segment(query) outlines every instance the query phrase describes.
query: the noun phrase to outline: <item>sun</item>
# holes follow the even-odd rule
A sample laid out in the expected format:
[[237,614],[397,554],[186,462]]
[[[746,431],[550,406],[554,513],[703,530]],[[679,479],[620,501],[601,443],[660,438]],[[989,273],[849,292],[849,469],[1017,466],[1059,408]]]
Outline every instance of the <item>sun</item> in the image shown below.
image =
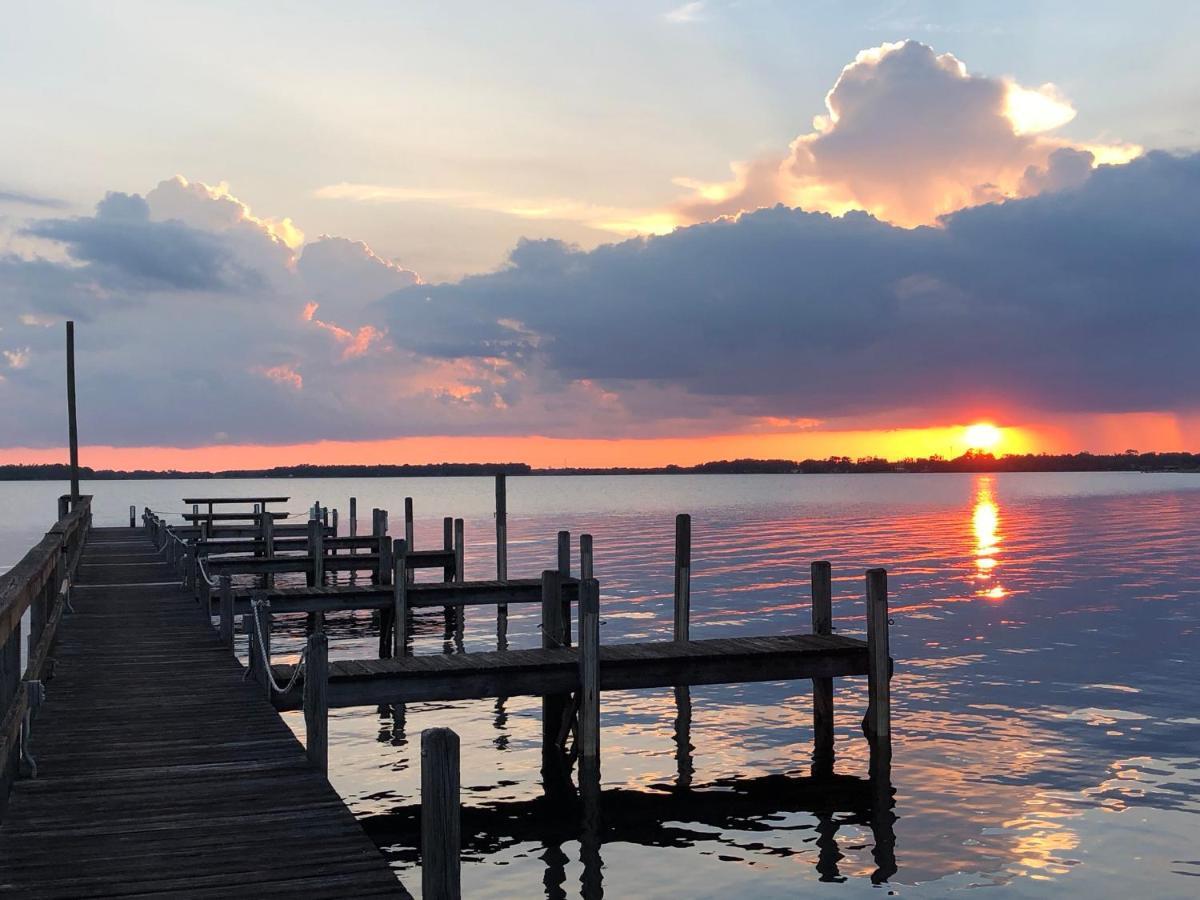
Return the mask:
[[991,423],[981,422],[966,427],[963,436],[964,441],[969,449],[980,450],[990,450],[995,448],[1000,442],[1002,438],[1002,430]]

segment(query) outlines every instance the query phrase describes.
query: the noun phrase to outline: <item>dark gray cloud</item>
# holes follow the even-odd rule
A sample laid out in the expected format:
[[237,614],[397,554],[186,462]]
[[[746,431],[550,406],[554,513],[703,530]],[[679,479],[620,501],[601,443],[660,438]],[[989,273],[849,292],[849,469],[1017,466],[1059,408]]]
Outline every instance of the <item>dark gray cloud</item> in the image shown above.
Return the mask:
[[840,218],[779,207],[583,252],[556,241],[524,241],[501,271],[434,286],[350,240],[323,237],[296,249],[279,239],[282,222],[257,218],[226,192],[172,178],[146,196],[109,194],[91,217],[45,219],[28,227],[61,255],[0,255],[0,349],[21,363],[0,372],[0,417],[7,446],[62,445],[61,329],[44,326],[70,314],[85,321],[78,335],[82,424],[87,441],[127,446],[368,439],[424,434],[540,434],[597,438],[733,432],[773,419],[821,419],[841,427],[924,424],[987,412],[1193,411],[1200,405],[1193,388],[1195,334],[1200,333],[1200,157],[1153,154],[1127,165],[1084,172],[1068,154],[1044,171],[1061,191],[957,212],[934,228],[902,229],[857,212]]
[[944,218],[942,228],[900,229],[859,213],[837,218],[782,207],[583,252],[552,241],[518,246],[507,269],[452,285],[410,288],[385,300],[395,341],[430,355],[538,357],[565,378],[594,380],[619,393],[670,385],[719,409],[774,416],[887,416],[892,409],[950,413],[984,405],[1053,411],[1114,411],[1195,408],[1200,404],[1193,388],[1194,338],[1200,327],[1200,155],[1184,157],[1155,153],[1125,166],[1100,168],[1075,189],[966,210]]
[[27,235],[60,242],[75,260],[105,270],[102,279],[123,288],[205,291],[260,287],[261,282],[256,273],[238,260],[218,235],[198,229],[177,220],[151,221],[146,201],[141,196],[110,193],[97,206],[96,216],[38,220],[25,229]]

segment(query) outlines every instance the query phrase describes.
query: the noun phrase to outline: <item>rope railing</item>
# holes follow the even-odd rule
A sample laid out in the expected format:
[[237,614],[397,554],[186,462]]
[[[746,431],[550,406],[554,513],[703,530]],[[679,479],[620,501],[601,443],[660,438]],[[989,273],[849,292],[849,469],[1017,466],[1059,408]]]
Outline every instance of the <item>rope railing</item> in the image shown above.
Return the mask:
[[[254,597],[251,601],[251,617],[254,627],[254,635],[257,639],[260,657],[267,681],[274,692],[280,694],[287,694],[293,690],[304,672],[308,649],[306,646],[300,650],[299,657],[287,685],[281,687],[275,679],[270,665],[262,649],[267,646],[264,634],[262,630],[262,617],[259,611],[265,607],[269,612],[270,604],[268,600]],[[249,678],[252,670],[248,667],[243,677]]]

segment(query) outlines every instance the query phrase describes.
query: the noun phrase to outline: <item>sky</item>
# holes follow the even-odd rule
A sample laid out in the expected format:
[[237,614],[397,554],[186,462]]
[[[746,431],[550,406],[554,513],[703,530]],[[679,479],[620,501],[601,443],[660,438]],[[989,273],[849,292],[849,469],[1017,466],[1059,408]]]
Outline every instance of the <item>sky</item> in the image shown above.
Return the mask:
[[1200,407],[1193,386],[1200,272],[1200,86],[1190,37],[1200,31],[1196,3],[832,2],[191,4],[13,3],[0,32],[0,463],[64,459],[63,321],[76,321],[82,463],[99,467],[228,468],[311,462],[525,461],[535,465],[656,465],[722,458],[957,455],[986,437],[996,452],[1198,448]]

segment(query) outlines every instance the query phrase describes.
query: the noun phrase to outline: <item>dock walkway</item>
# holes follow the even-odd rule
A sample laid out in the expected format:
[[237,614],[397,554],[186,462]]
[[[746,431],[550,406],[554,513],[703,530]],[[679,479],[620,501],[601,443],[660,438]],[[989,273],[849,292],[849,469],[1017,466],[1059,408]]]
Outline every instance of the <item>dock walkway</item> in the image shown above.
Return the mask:
[[168,896],[217,897],[237,895],[326,897],[409,896],[324,775],[307,762],[304,749],[212,629],[143,530],[128,528],[92,529],[71,595],[74,611],[63,621],[54,654],[54,676],[31,732],[38,777],[17,781],[0,829],[0,894],[28,897]]

